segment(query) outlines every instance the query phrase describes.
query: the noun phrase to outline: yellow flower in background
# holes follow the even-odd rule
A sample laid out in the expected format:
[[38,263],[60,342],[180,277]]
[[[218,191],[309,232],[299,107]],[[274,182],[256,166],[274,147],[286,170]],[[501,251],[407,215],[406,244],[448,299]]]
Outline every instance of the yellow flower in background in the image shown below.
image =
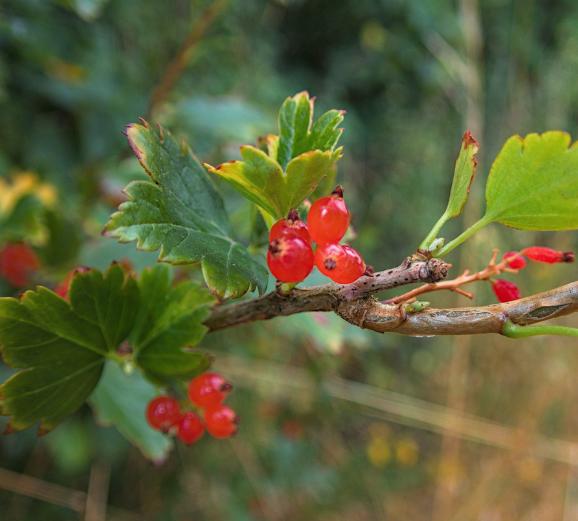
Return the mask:
[[52,207],[55,203],[57,199],[57,193],[55,189],[52,185],[41,182],[38,176],[33,172],[26,171],[13,174],[11,181],[0,177],[0,214],[6,215],[10,214],[20,199],[27,195],[33,195],[47,207]]
[[366,453],[369,460],[373,466],[380,468],[384,468],[391,459],[391,450],[388,441],[382,437],[373,437],[368,444],[366,448]]
[[399,440],[395,444],[395,455],[398,462],[403,466],[415,466],[418,460],[419,454],[419,448],[416,442],[409,438],[404,438]]

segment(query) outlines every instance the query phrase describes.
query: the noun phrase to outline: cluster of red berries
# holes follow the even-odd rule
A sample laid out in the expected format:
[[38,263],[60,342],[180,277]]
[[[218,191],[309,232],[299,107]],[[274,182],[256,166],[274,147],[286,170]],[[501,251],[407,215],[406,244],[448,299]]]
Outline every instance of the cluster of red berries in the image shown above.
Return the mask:
[[[330,196],[319,198],[311,205],[306,224],[301,220],[296,210],[292,210],[286,219],[278,220],[270,229],[267,262],[272,274],[281,282],[290,283],[300,282],[308,276],[315,265],[325,275],[337,283],[345,284],[353,282],[366,272],[366,266],[364,260],[354,248],[339,243],[347,231],[350,221],[350,214],[343,198],[343,190],[339,185]],[[318,244],[314,253],[312,241]]]
[[230,437],[237,432],[238,418],[235,412],[229,407],[222,403],[232,388],[231,384],[218,374],[209,372],[201,375],[190,381],[188,388],[188,398],[197,411],[182,411],[180,403],[174,398],[166,395],[158,396],[149,402],[146,412],[146,417],[150,426],[165,433],[173,433],[185,444],[190,445],[200,440],[206,430],[213,437],[221,439]]
[[31,281],[31,277],[40,266],[40,261],[36,253],[30,247],[23,243],[7,243],[0,251],[0,277],[4,278],[10,285],[19,288],[29,286]]
[[[575,258],[574,252],[564,252],[545,247],[533,246],[517,251],[511,251],[504,253],[503,260],[507,261],[508,267],[514,270],[520,270],[525,268],[527,263],[526,259],[537,262],[550,264],[559,263],[567,263],[574,262]],[[502,279],[498,279],[492,282],[492,288],[499,302],[508,302],[521,298],[521,294],[517,285],[513,282]]]

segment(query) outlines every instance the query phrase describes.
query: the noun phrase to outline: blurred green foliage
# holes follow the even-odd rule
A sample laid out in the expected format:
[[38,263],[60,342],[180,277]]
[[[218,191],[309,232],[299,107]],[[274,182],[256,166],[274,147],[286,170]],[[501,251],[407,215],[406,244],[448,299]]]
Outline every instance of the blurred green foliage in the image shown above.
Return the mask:
[[[531,448],[536,435],[576,441],[577,357],[572,340],[524,341],[513,350],[511,341],[493,337],[470,340],[422,339],[369,335],[330,315],[298,316],[206,336],[201,347],[217,355],[219,367],[237,386],[231,402],[243,419],[240,434],[230,442],[203,441],[191,449],[180,448],[162,467],[151,465],[113,429],[95,425],[89,407],[41,440],[31,432],[0,438],[0,466],[78,490],[85,490],[96,461],[110,465],[110,520],[134,511],[138,519],[324,520],[423,519],[538,518],[545,521],[563,519],[564,504],[577,504],[566,464]],[[152,117],[186,139],[201,159],[213,164],[238,156],[238,145],[275,130],[274,112],[286,96],[305,89],[317,97],[318,111],[336,107],[347,111],[343,140],[345,154],[338,171],[354,215],[355,245],[376,268],[396,264],[418,244],[445,206],[461,135],[469,125],[481,144],[481,177],[508,135],[558,128],[578,136],[578,4],[571,0],[472,0],[427,2],[422,0],[230,0],[194,47],[178,81]],[[19,173],[31,171],[57,191],[56,205],[29,213],[39,252],[47,259],[41,282],[54,286],[75,263],[105,268],[111,260],[129,259],[139,271],[157,258],[99,235],[109,215],[123,197],[120,190],[130,180],[142,175],[121,131],[148,113],[152,91],[210,0],[5,0],[0,6],[0,179],[12,183]],[[492,246],[511,249],[539,242],[566,250],[578,248],[576,233],[515,232],[489,227],[455,261],[474,269],[485,264]],[[78,519],[78,512],[9,492],[0,481],[0,512],[6,521]],[[505,430],[484,439],[482,425],[464,436],[457,455],[434,421],[461,422],[458,408],[523,433],[508,439]],[[252,209],[223,183],[219,184],[239,237],[258,245],[263,233],[248,224]],[[570,269],[532,267],[519,276],[525,294],[545,289],[569,278]],[[466,222],[481,216],[481,188],[477,184]],[[488,287],[476,287],[476,302],[491,302]],[[456,305],[453,296],[439,295],[435,303]],[[28,238],[31,227],[15,238]],[[195,269],[183,272],[198,279]]]

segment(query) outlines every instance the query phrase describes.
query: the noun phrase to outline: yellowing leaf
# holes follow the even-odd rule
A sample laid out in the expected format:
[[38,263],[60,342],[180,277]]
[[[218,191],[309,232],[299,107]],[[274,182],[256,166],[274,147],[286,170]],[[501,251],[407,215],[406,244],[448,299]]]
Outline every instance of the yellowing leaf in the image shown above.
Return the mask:
[[306,92],[302,92],[285,100],[279,112],[279,136],[268,135],[260,139],[259,144],[260,149],[250,146],[241,147],[242,161],[231,161],[216,167],[204,165],[210,172],[219,175],[230,183],[242,194],[259,207],[267,223],[285,216],[292,209],[298,207],[305,198],[312,194],[324,178],[332,178],[335,173],[335,165],[342,155],[342,148],[335,149],[343,130],[339,127],[344,117],[344,112],[339,110],[330,110],[314,121],[314,99]]
[[205,166],[209,171],[222,177],[232,184],[238,191],[270,215],[277,219],[286,215],[292,208],[296,208],[301,202],[313,192],[321,180],[327,175],[332,173],[334,165],[341,155],[341,148],[334,151],[325,151],[315,150],[304,153],[290,161],[284,173],[279,164],[262,151],[252,146],[242,146],[241,151],[242,161],[233,161],[225,163],[216,168],[206,164]]

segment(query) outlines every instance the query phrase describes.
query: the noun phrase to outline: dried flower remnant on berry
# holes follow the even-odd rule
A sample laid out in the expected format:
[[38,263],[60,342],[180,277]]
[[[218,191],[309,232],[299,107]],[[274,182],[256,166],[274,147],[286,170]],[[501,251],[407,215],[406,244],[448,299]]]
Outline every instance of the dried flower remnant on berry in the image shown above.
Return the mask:
[[297,211],[293,209],[289,213],[286,219],[282,219],[276,222],[272,227],[269,234],[269,240],[270,242],[285,235],[296,236],[302,239],[309,244],[311,241],[307,225],[300,219]]
[[533,261],[552,264],[557,263],[570,263],[575,261],[575,254],[571,251],[560,251],[545,247],[534,246],[523,249],[521,253]]

